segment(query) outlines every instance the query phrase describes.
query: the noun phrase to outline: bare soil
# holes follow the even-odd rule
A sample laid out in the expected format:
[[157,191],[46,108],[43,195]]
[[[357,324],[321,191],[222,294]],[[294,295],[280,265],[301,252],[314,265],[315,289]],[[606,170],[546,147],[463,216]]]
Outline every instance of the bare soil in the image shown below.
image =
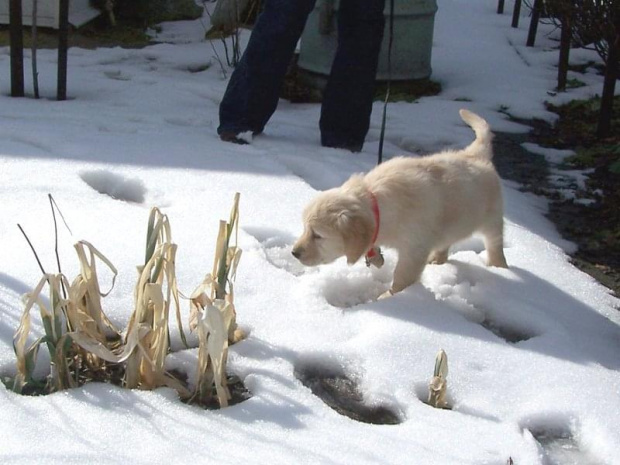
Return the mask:
[[571,162],[567,169],[594,168],[594,172],[589,176],[588,190],[596,199],[595,203],[588,205],[579,204],[569,200],[564,200],[553,194],[554,188],[548,182],[549,169],[544,157],[529,153],[520,145],[524,142],[533,142],[549,147],[579,149],[584,141],[573,139],[569,145],[561,139],[557,129],[536,121],[531,121],[533,129],[530,134],[518,134],[496,133],[494,161],[501,177],[515,181],[523,185],[523,190],[547,197],[550,201],[550,207],[547,216],[556,226],[562,236],[578,245],[578,251],[571,257],[573,264],[593,277],[614,292],[616,296],[620,296],[620,206],[620,175],[610,172],[609,165],[618,158],[610,150],[606,156],[597,159],[596,166],[584,166],[575,161]]
[[[77,29],[70,26],[68,37],[69,47],[77,47],[87,49],[93,49],[103,47],[141,48],[149,44],[151,40],[142,27],[129,23],[120,23],[115,27],[110,27],[107,19],[102,16]],[[58,45],[58,31],[50,28],[37,28],[37,49],[56,49]],[[23,27],[23,41],[25,49],[30,49],[32,45],[32,27]],[[0,46],[6,46],[10,45],[8,25],[1,25],[0,30]]]

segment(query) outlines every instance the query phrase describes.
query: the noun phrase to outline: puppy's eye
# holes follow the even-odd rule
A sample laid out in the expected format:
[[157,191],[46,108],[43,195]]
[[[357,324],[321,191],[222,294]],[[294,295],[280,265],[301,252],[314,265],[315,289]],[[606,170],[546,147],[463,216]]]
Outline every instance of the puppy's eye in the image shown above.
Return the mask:
[[312,239],[317,240],[322,239],[323,237],[317,233],[313,231],[312,234]]

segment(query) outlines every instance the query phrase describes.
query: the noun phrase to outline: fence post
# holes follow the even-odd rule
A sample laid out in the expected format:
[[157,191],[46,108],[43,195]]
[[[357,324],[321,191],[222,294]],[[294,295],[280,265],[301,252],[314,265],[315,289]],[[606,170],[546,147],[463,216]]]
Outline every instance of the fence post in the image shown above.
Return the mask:
[[498,14],[503,14],[504,10],[504,8],[505,0],[498,0],[497,13]]
[[515,0],[512,19],[512,27],[514,28],[518,28],[521,8],[522,0]]
[[23,50],[22,19],[22,7],[21,0],[10,0],[9,6],[10,26],[10,52],[11,74],[11,97],[24,97],[24,73]]
[[58,47],[58,63],[57,96],[57,101],[66,100],[67,96],[67,73],[68,51],[68,33],[69,25],[68,21],[69,11],[69,0],[59,0],[59,16]]

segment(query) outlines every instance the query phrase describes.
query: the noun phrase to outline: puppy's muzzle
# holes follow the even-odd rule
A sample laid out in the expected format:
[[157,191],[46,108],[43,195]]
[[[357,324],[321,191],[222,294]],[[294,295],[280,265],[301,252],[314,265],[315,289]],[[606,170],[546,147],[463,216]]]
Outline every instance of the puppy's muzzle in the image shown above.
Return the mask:
[[303,253],[303,248],[299,247],[296,247],[292,249],[292,255],[299,260],[301,257]]

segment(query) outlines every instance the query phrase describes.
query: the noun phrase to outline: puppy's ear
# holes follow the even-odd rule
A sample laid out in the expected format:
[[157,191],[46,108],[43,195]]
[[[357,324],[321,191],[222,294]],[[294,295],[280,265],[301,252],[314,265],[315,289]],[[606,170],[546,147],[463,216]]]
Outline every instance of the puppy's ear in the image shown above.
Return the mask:
[[354,264],[367,252],[371,245],[373,230],[373,225],[370,220],[361,216],[351,214],[347,212],[340,215],[338,219],[338,228],[343,238],[345,253],[349,265]]

